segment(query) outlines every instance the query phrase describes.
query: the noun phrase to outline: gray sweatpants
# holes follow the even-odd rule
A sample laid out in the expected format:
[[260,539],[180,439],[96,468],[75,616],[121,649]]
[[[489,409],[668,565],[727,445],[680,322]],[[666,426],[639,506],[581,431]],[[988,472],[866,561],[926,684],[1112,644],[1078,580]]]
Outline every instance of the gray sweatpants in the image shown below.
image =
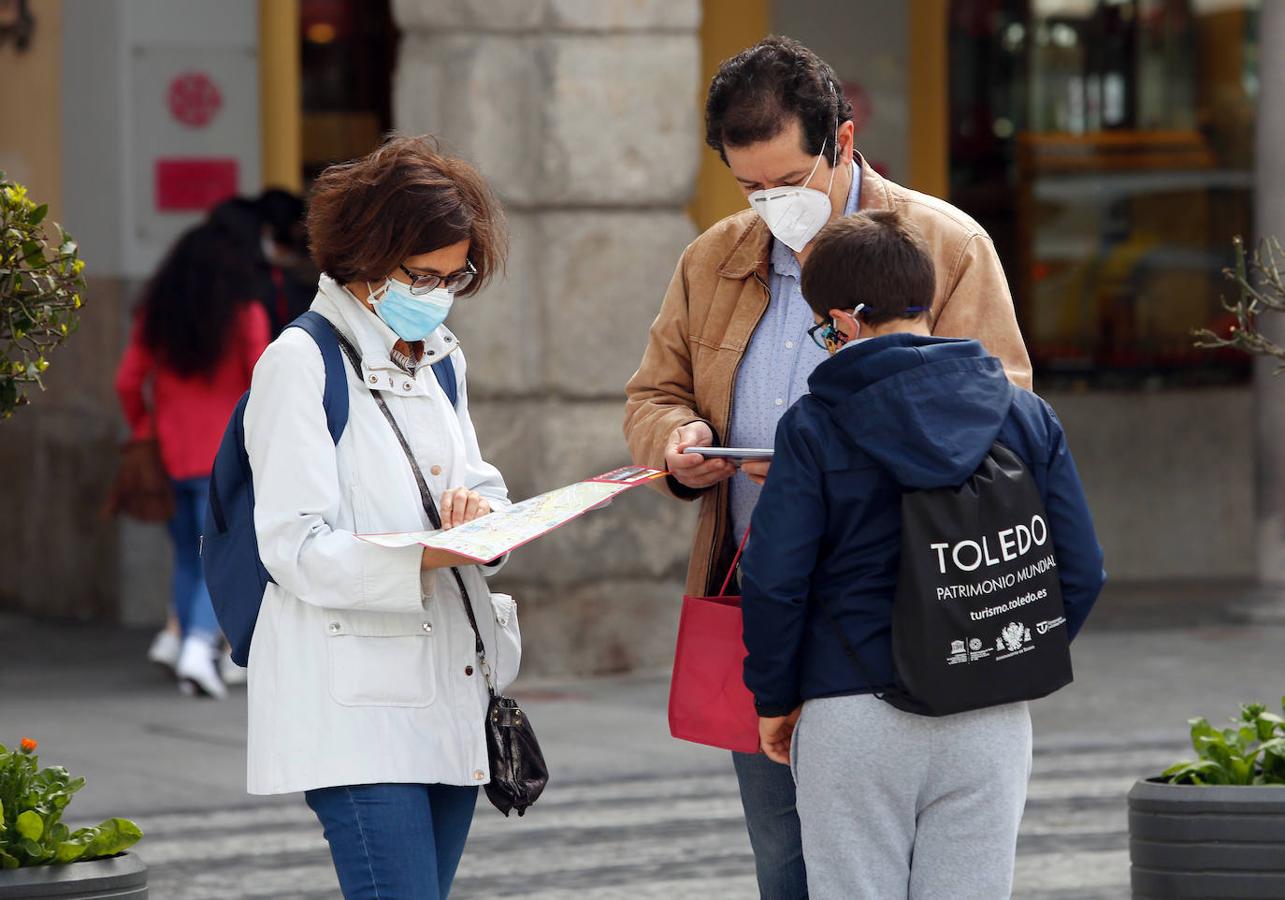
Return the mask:
[[1031,762],[1031,722],[1025,702],[939,718],[922,717],[903,712],[872,696],[860,695],[807,701],[793,737],[792,756],[810,898],[815,899],[999,900],[1010,896],[1018,829],[1025,802]]

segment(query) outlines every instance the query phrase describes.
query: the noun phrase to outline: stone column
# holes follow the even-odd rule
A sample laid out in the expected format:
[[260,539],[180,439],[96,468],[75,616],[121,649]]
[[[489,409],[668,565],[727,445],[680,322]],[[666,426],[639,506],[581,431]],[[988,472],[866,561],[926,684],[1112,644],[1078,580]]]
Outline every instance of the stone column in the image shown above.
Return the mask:
[[[1254,390],[1256,405],[1256,486],[1258,537],[1258,576],[1263,593],[1274,598],[1272,615],[1285,616],[1285,375],[1275,375],[1275,361],[1259,358],[1255,364]],[[1259,99],[1257,113],[1255,180],[1256,240],[1273,235],[1285,243],[1285,155],[1280,152],[1285,143],[1285,3],[1264,3],[1260,13]],[[1281,317],[1267,317],[1262,324],[1276,342],[1285,339],[1285,322],[1276,321]]]
[[[680,254],[696,233],[685,211],[693,189],[700,145],[698,0],[394,0],[394,14],[403,35],[394,87],[394,125],[403,133],[433,133],[453,152],[476,163],[504,203],[512,239],[507,278],[458,306],[450,321],[467,356],[470,403],[484,454],[502,469],[516,500],[629,463],[622,433],[624,385],[638,364],[653,319]],[[524,671],[534,674],[607,672],[659,668],[669,663],[695,509],[642,488],[521,550],[493,586],[519,597],[526,648]]]

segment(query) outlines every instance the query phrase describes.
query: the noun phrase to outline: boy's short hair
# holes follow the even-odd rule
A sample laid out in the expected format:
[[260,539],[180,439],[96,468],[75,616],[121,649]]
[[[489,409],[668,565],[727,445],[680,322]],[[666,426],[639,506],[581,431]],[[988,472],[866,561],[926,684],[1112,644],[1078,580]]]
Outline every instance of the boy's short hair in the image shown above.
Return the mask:
[[832,309],[849,310],[860,304],[866,305],[860,317],[869,325],[876,326],[898,319],[914,319],[926,314],[931,307],[935,291],[935,273],[933,261],[926,244],[916,228],[894,210],[873,210],[842,217],[826,225],[813,241],[801,278],[802,292],[813,311],[826,318]]

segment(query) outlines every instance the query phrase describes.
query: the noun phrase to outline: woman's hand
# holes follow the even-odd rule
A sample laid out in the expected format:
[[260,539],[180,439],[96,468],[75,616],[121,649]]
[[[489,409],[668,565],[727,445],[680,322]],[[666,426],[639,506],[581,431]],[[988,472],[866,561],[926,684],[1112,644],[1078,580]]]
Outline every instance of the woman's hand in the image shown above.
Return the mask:
[[425,547],[422,552],[421,563],[421,570],[426,571],[456,567],[463,567],[477,565],[476,561],[439,548]]
[[790,752],[793,735],[801,710],[800,706],[787,716],[766,718],[760,717],[759,722],[760,742],[762,750],[769,759],[780,764],[790,765]]
[[491,513],[492,509],[488,501],[478,493],[462,487],[445,491],[439,500],[439,511],[443,530],[448,530]]

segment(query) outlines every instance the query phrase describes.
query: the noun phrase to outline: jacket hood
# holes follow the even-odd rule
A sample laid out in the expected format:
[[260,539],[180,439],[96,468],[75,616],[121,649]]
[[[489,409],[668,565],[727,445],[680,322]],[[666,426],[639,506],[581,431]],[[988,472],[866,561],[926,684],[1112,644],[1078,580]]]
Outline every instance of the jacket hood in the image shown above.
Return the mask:
[[841,351],[818,366],[809,381],[810,393],[826,409],[840,431],[889,470],[903,487],[919,489],[958,485],[974,472],[996,439],[1012,405],[1014,390],[999,359],[989,356],[978,341],[896,334],[873,339]]

